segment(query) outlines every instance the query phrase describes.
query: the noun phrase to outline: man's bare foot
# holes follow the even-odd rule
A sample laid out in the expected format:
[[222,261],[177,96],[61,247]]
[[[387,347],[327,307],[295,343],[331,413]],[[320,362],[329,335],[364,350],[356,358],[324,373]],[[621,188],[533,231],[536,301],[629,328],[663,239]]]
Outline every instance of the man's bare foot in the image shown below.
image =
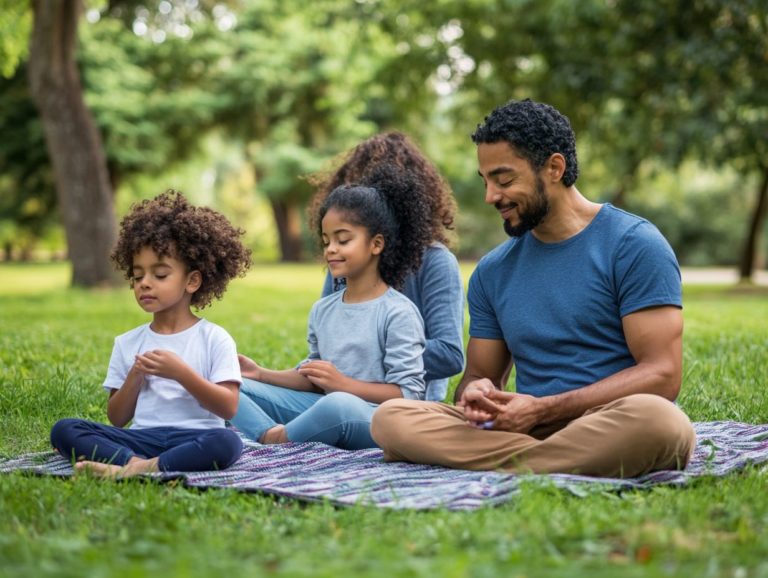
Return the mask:
[[92,461],[83,461],[75,463],[76,472],[86,472],[95,476],[110,479],[120,479],[135,476],[146,473],[151,473],[159,471],[158,464],[158,458],[145,459],[133,457],[123,466]]
[[288,440],[284,425],[276,425],[265,432],[259,441],[263,444],[279,444],[286,443],[290,440]]

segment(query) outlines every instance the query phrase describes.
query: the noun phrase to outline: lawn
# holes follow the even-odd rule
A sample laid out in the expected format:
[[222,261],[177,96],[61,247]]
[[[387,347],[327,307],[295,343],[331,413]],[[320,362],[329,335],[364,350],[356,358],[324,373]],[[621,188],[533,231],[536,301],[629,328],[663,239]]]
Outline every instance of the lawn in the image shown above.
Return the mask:
[[[768,575],[768,497],[766,473],[754,468],[723,479],[703,479],[684,489],[659,488],[651,491],[600,494],[581,498],[554,489],[527,487],[517,499],[504,506],[467,513],[385,511],[361,507],[335,508],[327,504],[305,504],[235,491],[193,491],[181,487],[137,481],[111,483],[83,477],[65,480],[0,474],[0,576],[262,576],[418,576],[473,577],[560,576],[564,577],[669,576],[749,578]],[[101,387],[114,336],[147,320],[127,289],[88,291],[67,289],[68,271],[65,265],[0,265],[0,453],[2,457],[46,449],[49,427],[61,416],[105,420],[105,394]],[[729,420],[768,423],[768,293],[698,286],[685,288],[685,379],[680,404],[695,421]],[[323,273],[319,265],[256,266],[249,276],[233,283],[224,300],[202,313],[228,329],[243,352],[272,367],[288,367],[304,355],[306,314],[320,291]]]

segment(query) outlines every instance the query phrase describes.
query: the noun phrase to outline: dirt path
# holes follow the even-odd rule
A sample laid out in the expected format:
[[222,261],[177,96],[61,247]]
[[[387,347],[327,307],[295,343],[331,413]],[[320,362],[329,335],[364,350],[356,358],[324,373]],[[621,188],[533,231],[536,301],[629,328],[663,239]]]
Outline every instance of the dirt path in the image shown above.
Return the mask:
[[[724,284],[722,285],[735,284],[738,280],[738,271],[734,268],[694,268],[682,267],[681,271],[683,283],[690,284]],[[758,270],[753,275],[753,280],[756,285],[764,286],[768,286],[768,271],[764,270]]]

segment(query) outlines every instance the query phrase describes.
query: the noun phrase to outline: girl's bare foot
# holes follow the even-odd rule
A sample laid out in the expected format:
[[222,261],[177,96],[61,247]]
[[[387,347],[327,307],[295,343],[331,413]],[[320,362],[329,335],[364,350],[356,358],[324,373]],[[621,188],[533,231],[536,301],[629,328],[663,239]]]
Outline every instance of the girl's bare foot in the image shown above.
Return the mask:
[[83,461],[75,463],[76,472],[86,472],[99,477],[110,479],[118,479],[131,477],[146,473],[151,473],[159,471],[158,464],[158,458],[145,459],[133,457],[123,466],[92,461]]
[[268,430],[264,433],[259,441],[264,444],[280,444],[289,442],[284,425],[276,425]]

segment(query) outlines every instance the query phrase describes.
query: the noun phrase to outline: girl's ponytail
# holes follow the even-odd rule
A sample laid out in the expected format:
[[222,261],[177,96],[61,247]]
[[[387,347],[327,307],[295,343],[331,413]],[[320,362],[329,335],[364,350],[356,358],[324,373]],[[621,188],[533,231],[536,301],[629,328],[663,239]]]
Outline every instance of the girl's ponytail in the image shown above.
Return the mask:
[[381,275],[386,281],[388,276],[392,281],[386,282],[399,290],[408,274],[420,268],[425,250],[432,243],[432,233],[430,225],[432,218],[430,205],[424,195],[414,194],[419,185],[411,176],[409,172],[387,164],[381,164],[373,169],[362,184],[374,188],[384,200],[395,223],[395,235],[393,239],[385,238],[385,249],[381,256],[380,267]]

